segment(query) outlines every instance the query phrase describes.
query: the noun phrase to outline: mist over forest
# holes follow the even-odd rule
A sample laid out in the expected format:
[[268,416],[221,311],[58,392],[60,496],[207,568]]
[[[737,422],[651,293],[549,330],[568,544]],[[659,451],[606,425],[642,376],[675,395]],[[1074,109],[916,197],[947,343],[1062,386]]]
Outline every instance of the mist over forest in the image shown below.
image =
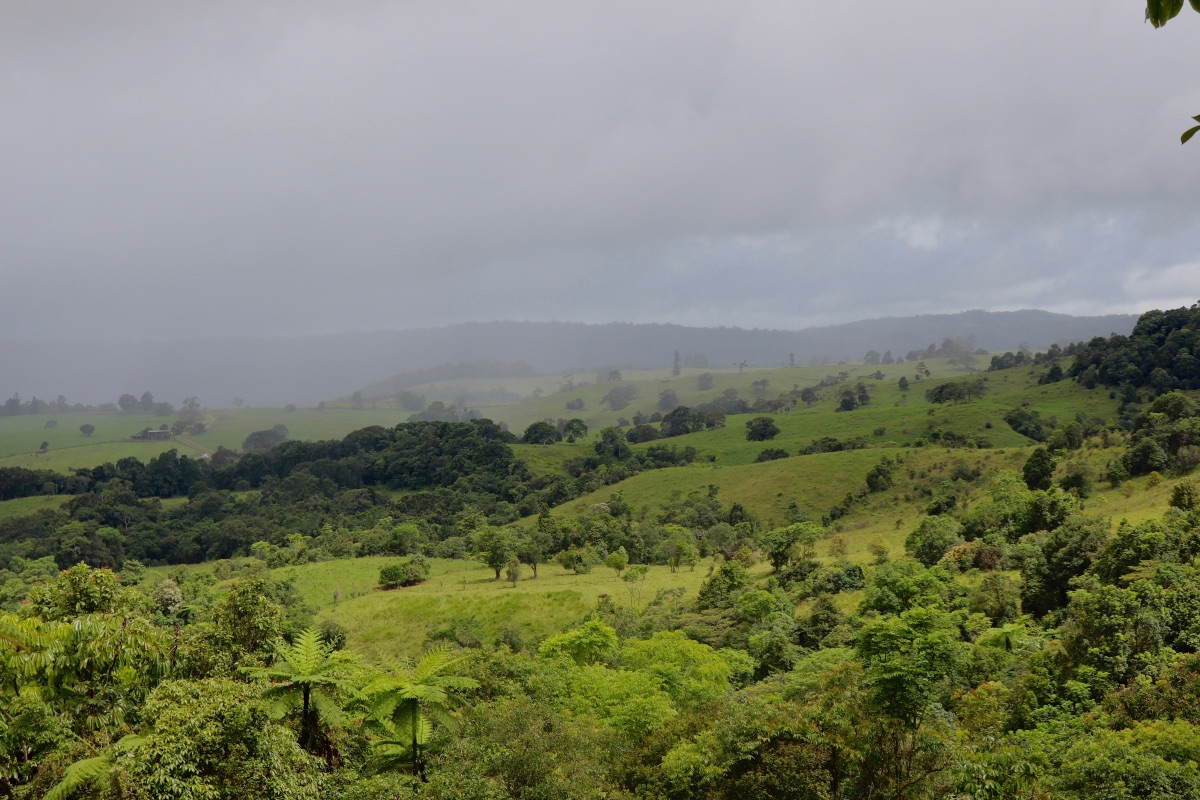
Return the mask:
[[227,407],[236,396],[253,406],[311,405],[342,396],[400,373],[465,361],[525,362],[539,374],[592,369],[614,364],[643,368],[670,367],[673,353],[704,355],[710,367],[727,367],[743,361],[760,366],[782,365],[792,356],[797,364],[860,360],[866,351],[891,349],[897,355],[954,337],[991,352],[1013,349],[1023,342],[1038,347],[1131,331],[1136,315],[1078,317],[1041,311],[969,312],[871,320],[792,331],[651,324],[612,323],[604,325],[558,322],[481,322],[410,330],[297,337],[159,340],[107,344],[29,340],[0,342],[0,395],[49,398],[64,394],[70,403],[113,403],[120,394],[148,392],[173,403],[194,395],[209,407]]

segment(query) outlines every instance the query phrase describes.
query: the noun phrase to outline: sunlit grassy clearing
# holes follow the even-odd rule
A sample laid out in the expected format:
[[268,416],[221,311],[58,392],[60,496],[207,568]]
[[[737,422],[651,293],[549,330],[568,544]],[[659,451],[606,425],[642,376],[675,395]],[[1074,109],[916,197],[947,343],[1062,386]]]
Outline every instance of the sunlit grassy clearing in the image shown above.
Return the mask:
[[[318,611],[318,618],[336,620],[350,631],[350,646],[374,659],[383,659],[416,654],[423,648],[430,633],[456,620],[467,621],[484,641],[492,642],[507,630],[515,631],[530,643],[557,632],[594,609],[600,597],[607,594],[616,605],[645,607],[660,589],[680,587],[692,598],[707,575],[709,562],[674,572],[664,566],[651,566],[645,580],[634,585],[634,591],[610,569],[599,567],[589,574],[576,575],[554,564],[542,565],[535,580],[527,566],[515,589],[507,580],[494,581],[494,572],[476,562],[430,558],[433,569],[430,579],[416,586],[385,591],[378,588],[380,568],[399,559],[392,557],[374,557],[323,562],[280,568],[269,572],[275,578],[292,578],[305,602]],[[154,585],[179,567],[150,569],[144,584]],[[770,573],[766,564],[752,570],[760,579]],[[211,571],[213,564],[183,568],[187,571]]]

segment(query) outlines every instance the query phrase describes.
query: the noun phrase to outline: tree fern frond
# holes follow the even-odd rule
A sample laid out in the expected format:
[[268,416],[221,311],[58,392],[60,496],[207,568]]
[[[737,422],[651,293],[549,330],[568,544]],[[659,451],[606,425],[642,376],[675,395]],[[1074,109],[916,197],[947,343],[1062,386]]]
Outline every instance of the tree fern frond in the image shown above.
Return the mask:
[[315,628],[308,628],[297,637],[292,645],[281,644],[277,646],[276,651],[278,656],[289,665],[293,672],[297,674],[312,674],[318,672],[333,650],[321,641],[319,634]]
[[327,725],[336,725],[343,719],[344,715],[341,709],[338,705],[329,695],[322,691],[317,691],[312,693],[310,700],[317,713],[319,718]]
[[78,789],[94,784],[109,775],[115,763],[115,754],[111,752],[76,762],[67,767],[63,779],[45,795],[44,800],[66,800]]

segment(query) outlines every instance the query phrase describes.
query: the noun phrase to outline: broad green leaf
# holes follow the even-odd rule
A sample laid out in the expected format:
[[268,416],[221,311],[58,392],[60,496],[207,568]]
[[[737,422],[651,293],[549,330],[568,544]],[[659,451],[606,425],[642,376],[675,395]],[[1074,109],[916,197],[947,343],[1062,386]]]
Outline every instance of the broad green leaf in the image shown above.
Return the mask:
[[[1181,12],[1183,5],[1183,0],[1148,0],[1146,10],[1146,18],[1156,28],[1161,27]],[[1197,0],[1191,0],[1194,7]]]
[[1200,132],[1200,124],[1184,132],[1181,137],[1181,144],[1185,144],[1198,132]]

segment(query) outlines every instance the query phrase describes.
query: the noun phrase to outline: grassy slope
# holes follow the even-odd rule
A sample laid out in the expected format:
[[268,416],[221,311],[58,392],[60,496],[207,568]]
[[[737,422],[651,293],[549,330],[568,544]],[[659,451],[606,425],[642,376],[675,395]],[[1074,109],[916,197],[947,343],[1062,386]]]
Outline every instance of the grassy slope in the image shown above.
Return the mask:
[[[176,418],[137,414],[105,413],[0,417],[0,467],[17,466],[64,471],[79,467],[90,467],[129,456],[145,460],[171,449],[193,456],[214,451],[220,446],[237,450],[249,433],[284,423],[292,438],[311,440],[339,438],[354,430],[372,425],[393,426],[407,417],[395,408],[364,408],[335,407],[322,411],[311,409],[286,410],[249,408],[205,411],[207,430],[204,434],[162,442],[130,442],[127,437],[148,427],[155,428],[172,423]],[[97,430],[87,438],[78,429],[85,423],[93,424]],[[57,419],[58,427],[44,429],[46,419]],[[43,440],[51,445],[46,453],[36,453]]]
[[[306,603],[315,609],[319,620],[332,619],[349,628],[351,647],[377,661],[418,654],[430,633],[452,620],[463,620],[483,641],[492,642],[505,631],[515,631],[527,641],[534,642],[559,630],[593,610],[599,597],[607,594],[616,604],[645,606],[659,589],[681,587],[692,597],[708,573],[706,565],[673,573],[666,567],[652,566],[636,597],[612,570],[601,567],[586,575],[575,575],[554,564],[542,565],[535,580],[527,570],[515,588],[505,580],[495,581],[493,571],[474,562],[431,558],[432,578],[420,585],[386,592],[377,588],[380,569],[396,558],[374,557],[315,563],[272,570],[275,578],[292,577]],[[180,567],[150,569],[142,586],[149,588]],[[181,568],[189,572],[209,572],[212,563]],[[761,578],[770,569],[761,565],[754,570]],[[340,593],[340,600],[334,601],[334,589]]]
[[[964,460],[987,459],[1019,470],[1033,443],[1012,431],[1001,419],[1005,411],[1027,401],[1045,416],[1067,421],[1080,412],[1088,416],[1111,416],[1116,405],[1104,390],[1089,391],[1071,382],[1037,387],[1037,369],[968,374],[942,360],[930,359],[931,378],[915,381],[915,364],[882,365],[883,381],[866,377],[876,368],[856,365],[758,370],[711,370],[716,385],[703,392],[697,388],[698,369],[672,378],[668,371],[624,373],[640,391],[640,399],[618,413],[606,410],[598,401],[613,383],[593,384],[569,393],[492,409],[518,431],[522,421],[567,414],[565,400],[582,396],[592,435],[583,441],[545,446],[516,445],[514,450],[536,473],[564,473],[563,461],[589,454],[598,429],[638,410],[653,412],[658,391],[673,388],[681,403],[694,404],[715,398],[730,387],[746,398],[754,395],[753,382],[767,380],[769,397],[795,386],[812,385],[833,372],[843,370],[851,374],[850,386],[861,380],[869,386],[872,403],[851,413],[834,412],[842,386],[826,388],[815,405],[773,415],[782,432],[771,442],[747,442],[744,435],[747,416],[729,416],[727,427],[667,440],[671,445],[696,447],[701,460],[693,466],[645,473],[619,486],[634,504],[656,505],[712,484],[720,487],[723,502],[740,502],[767,522],[783,519],[786,506],[793,498],[809,516],[818,519],[864,480],[867,471],[885,455],[894,458],[904,454],[922,469],[950,458]],[[133,454],[143,458],[186,443],[134,443],[120,441],[124,435],[164,420],[146,415],[59,415],[59,428],[45,430],[43,417],[0,418],[0,466],[23,463],[52,468],[91,465]],[[325,410],[238,409],[206,412],[210,431],[187,440],[200,448],[237,447],[248,433],[283,422],[297,439],[333,438],[369,424],[391,425],[404,418],[399,409],[378,407],[362,409],[332,406]],[[910,491],[874,498],[842,524],[891,539],[888,526],[919,514],[926,500]],[[868,450],[792,458],[754,465],[757,454],[769,446],[793,452],[821,436],[866,436],[874,445]],[[933,427],[987,437],[998,449],[979,452],[904,448]],[[935,406],[924,401],[924,391],[943,380],[984,378],[989,392],[980,400],[964,404]],[[1133,519],[1143,516],[1140,490],[1131,499],[1114,492],[1100,492],[1090,505]],[[541,379],[499,379],[459,382],[472,387],[530,391]],[[607,498],[616,489],[610,487],[575,501],[555,513],[570,513]],[[43,440],[51,441],[50,452],[40,455],[11,455]],[[77,430],[84,420],[97,425],[97,434],[86,440]],[[1091,459],[1099,472],[1111,455],[1100,453]],[[908,393],[901,392],[896,383],[902,374],[911,380]]]
[[0,502],[0,520],[34,513],[41,510],[58,507],[64,503],[69,498],[50,496],[37,496],[33,497],[21,498]]
[[[759,464],[751,463],[765,444],[744,441],[744,417],[731,417],[727,428],[670,440],[671,444],[695,446],[703,456],[715,455],[715,463],[703,460],[688,467],[651,471],[578,499],[555,510],[556,516],[576,514],[620,491],[636,506],[653,508],[692,491],[706,491],[711,483],[724,503],[740,502],[769,525],[782,522],[791,499],[812,518],[819,519],[830,507],[863,484],[867,471],[885,457],[902,460],[892,490],[870,496],[834,527],[847,543],[850,558],[864,564],[870,560],[868,544],[881,539],[896,557],[902,556],[904,539],[921,518],[929,496],[958,466],[980,468],[983,478],[967,497],[968,507],[986,498],[986,486],[1000,470],[1020,470],[1035,444],[1011,431],[1001,418],[1005,411],[1027,400],[1045,416],[1067,421],[1077,414],[1109,416],[1116,406],[1104,391],[1088,391],[1068,382],[1038,388],[1035,373],[1012,372],[987,376],[991,395],[970,404],[932,406],[923,400],[923,390],[939,380],[923,381],[908,393],[907,404],[892,380],[872,383],[873,405],[852,413],[834,413],[834,400],[841,390],[830,389],[815,407],[774,415],[783,432],[771,445],[793,449],[819,436],[869,435],[878,445],[867,450],[796,457]],[[454,618],[470,620],[483,640],[492,640],[507,627],[519,629],[526,638],[536,639],[585,613],[602,591],[625,603],[624,585],[603,568],[587,576],[573,576],[554,566],[545,567],[538,581],[524,580],[516,590],[492,581],[489,570],[470,565],[441,566],[428,584],[398,593],[372,591],[377,565],[372,562],[343,562],[303,568],[296,576],[323,614],[348,626],[356,647],[379,656],[413,651],[430,631]],[[1116,491],[1099,482],[1084,510],[1134,522],[1159,516],[1165,510],[1172,480],[1154,486],[1142,477]],[[1001,447],[978,450],[886,446],[890,441],[915,439],[931,425],[966,434],[982,434]],[[537,472],[549,470],[589,450],[590,442],[516,448]],[[658,588],[678,584],[694,592],[706,571],[703,565],[697,572],[672,574],[664,568],[653,569],[642,602]],[[1072,458],[1088,461],[1098,473],[1117,452],[1094,440]],[[836,599],[847,612],[861,600],[861,593],[846,593]],[[330,598],[334,583],[342,583],[343,600],[335,609]],[[766,579],[767,568],[759,567],[759,578]]]

